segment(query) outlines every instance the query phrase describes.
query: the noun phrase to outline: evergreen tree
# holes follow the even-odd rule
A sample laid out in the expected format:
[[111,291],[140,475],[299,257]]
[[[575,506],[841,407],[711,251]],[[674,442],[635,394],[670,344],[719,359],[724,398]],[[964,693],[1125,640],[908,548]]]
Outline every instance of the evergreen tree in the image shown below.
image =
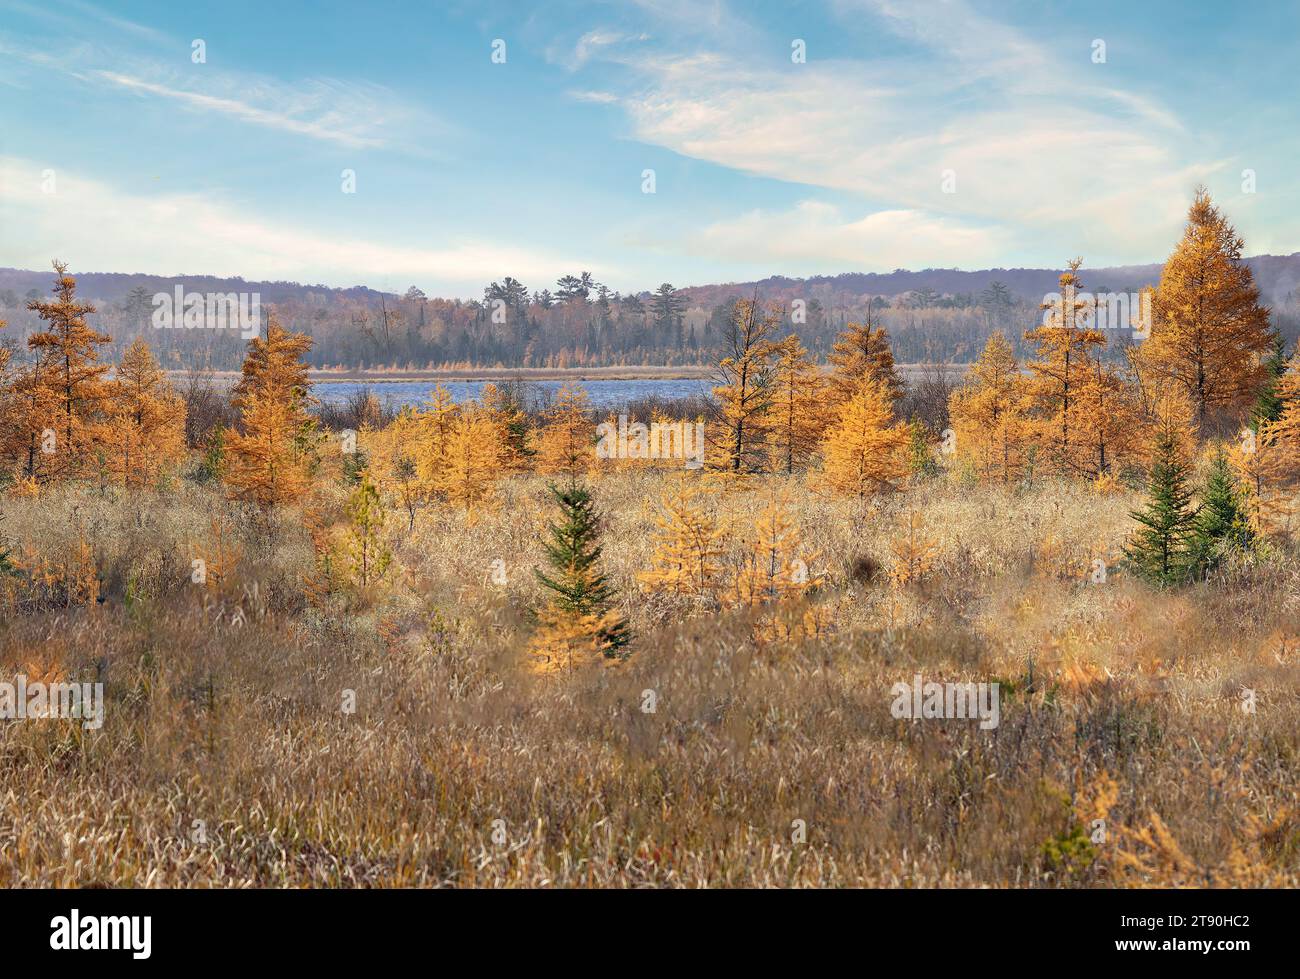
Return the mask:
[[664,345],[679,346],[682,338],[682,322],[687,303],[686,297],[682,295],[669,283],[664,283],[651,295],[650,308],[653,317],[657,340]]
[[1212,461],[1203,493],[1201,507],[1195,521],[1191,547],[1194,569],[1200,575],[1219,566],[1227,550],[1247,550],[1255,541],[1248,514],[1225,452],[1219,451]]
[[1183,582],[1191,569],[1190,549],[1198,513],[1192,508],[1192,494],[1187,484],[1189,468],[1182,458],[1175,433],[1167,429],[1158,435],[1149,481],[1149,501],[1145,510],[1130,514],[1145,528],[1134,533],[1124,548],[1127,563],[1140,576],[1158,585],[1174,585]]
[[912,417],[907,424],[908,442],[908,469],[915,482],[936,476],[939,470],[931,452],[928,434],[924,424],[918,418]]
[[1262,425],[1278,422],[1282,414],[1284,405],[1283,398],[1279,391],[1282,379],[1288,368],[1288,361],[1285,352],[1285,341],[1279,332],[1274,331],[1272,337],[1272,351],[1264,363],[1267,374],[1258,394],[1251,415],[1251,426],[1257,433]]
[[599,521],[590,492],[582,486],[559,488],[552,484],[549,489],[562,514],[562,520],[548,525],[549,540],[543,543],[551,573],[535,570],[538,581],[550,591],[549,602],[541,617],[544,627],[533,647],[548,653],[553,668],[572,664],[576,646],[585,647],[612,659],[630,640],[627,623],[612,610],[616,592],[600,569]]
[[361,589],[382,578],[391,563],[392,555],[384,536],[386,515],[378,490],[367,472],[362,471],[356,487],[350,495],[345,508],[349,521],[349,538],[348,545],[354,578]]

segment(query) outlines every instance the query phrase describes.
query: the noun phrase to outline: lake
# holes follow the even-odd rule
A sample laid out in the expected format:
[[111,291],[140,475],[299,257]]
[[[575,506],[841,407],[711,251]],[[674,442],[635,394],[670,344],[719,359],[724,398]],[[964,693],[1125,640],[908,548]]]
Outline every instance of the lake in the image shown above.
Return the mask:
[[[680,399],[708,394],[713,384],[706,379],[635,379],[613,380],[592,379],[576,381],[587,393],[593,407],[599,409],[617,408],[637,400],[653,396],[668,400]],[[362,381],[316,381],[312,387],[312,394],[324,404],[343,405],[361,390],[369,389],[381,403],[395,409],[426,404],[438,381],[420,381],[366,382]],[[442,385],[458,403],[478,398],[488,381],[442,381]],[[543,400],[557,393],[565,382],[542,380],[524,382],[535,397]]]

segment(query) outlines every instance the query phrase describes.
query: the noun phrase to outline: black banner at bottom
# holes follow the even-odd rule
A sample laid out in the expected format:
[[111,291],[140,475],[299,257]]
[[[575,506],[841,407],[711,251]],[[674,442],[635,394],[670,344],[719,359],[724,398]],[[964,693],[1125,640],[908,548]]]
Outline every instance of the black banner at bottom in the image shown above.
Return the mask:
[[80,967],[102,963],[142,969],[200,963],[211,966],[368,965],[404,954],[482,955],[495,966],[555,964],[565,953],[608,965],[648,963],[698,947],[700,959],[772,966],[770,955],[783,950],[843,954],[866,966],[893,963],[929,972],[1044,955],[1043,962],[1131,961],[1229,969],[1263,952],[1272,961],[1284,956],[1293,943],[1294,895],[1284,891],[1027,891],[846,890],[842,891],[274,891],[0,890],[0,920],[5,921],[5,963]]

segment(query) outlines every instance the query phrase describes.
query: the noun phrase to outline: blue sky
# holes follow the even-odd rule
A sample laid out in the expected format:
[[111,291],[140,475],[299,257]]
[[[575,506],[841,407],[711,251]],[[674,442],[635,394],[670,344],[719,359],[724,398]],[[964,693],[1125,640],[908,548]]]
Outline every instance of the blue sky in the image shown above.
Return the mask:
[[[1300,181],[1294,71],[1300,49],[1300,5],[871,0],[765,3],[653,0],[613,2],[211,3],[0,0],[0,266],[43,268],[57,255],[77,270],[227,275],[475,296],[487,281],[511,274],[535,289],[582,268],[619,290],[796,275],[933,267],[1055,266],[1080,253],[1089,267],[1162,260],[1177,236],[1194,186],[1204,182],[1236,223],[1250,254],[1300,250]],[[356,193],[342,193],[342,171],[356,172]],[[493,40],[505,41],[505,64],[492,63]],[[793,41],[805,42],[806,63],[791,61]],[[193,63],[193,40],[205,42],[206,63]],[[655,194],[642,193],[644,170],[655,172]],[[1254,193],[1242,189],[1245,169],[1255,171]],[[1095,40],[1105,41],[1105,62],[1094,63]]]

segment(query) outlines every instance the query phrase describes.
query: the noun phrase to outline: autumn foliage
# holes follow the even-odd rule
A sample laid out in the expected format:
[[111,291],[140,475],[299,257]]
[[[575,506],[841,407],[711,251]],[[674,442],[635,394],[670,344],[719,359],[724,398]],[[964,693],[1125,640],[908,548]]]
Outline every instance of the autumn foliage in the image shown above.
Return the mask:
[[[19,780],[3,814],[21,838],[0,870],[22,883],[246,881],[251,884],[692,882],[1097,885],[1294,883],[1292,786],[1269,752],[1252,752],[1246,729],[1284,747],[1295,726],[1286,672],[1300,642],[1289,604],[1295,569],[1294,499],[1300,484],[1300,361],[1268,333],[1233,232],[1204,194],[1157,290],[1152,337],[1140,343],[1089,324],[1081,307],[1027,328],[1020,356],[1007,334],[992,335],[951,396],[921,412],[879,324],[849,323],[832,350],[780,329],[782,310],[739,300],[708,405],[650,402],[633,425],[650,432],[709,413],[704,459],[598,454],[596,424],[618,408],[594,405],[576,383],[537,406],[522,386],[503,382],[459,403],[440,385],[425,403],[394,413],[371,397],[345,426],[310,397],[309,337],[272,319],[252,342],[217,435],[186,444],[186,403],[142,339],[113,364],[66,267],[57,263],[53,298],[32,303],[42,325],[23,352],[0,349],[0,460],[7,475],[0,537],[4,654],[41,676],[107,674],[123,722],[102,741],[17,731],[19,753],[58,750],[85,792],[125,764],[117,800],[194,783],[194,759],[217,784],[203,800],[227,835],[220,868],[181,853],[156,876],[144,864],[174,850],[175,807],[144,807],[140,834],[72,827],[119,841],[124,856],[40,862],[43,840],[62,838],[67,820]],[[888,716],[886,690],[921,667],[945,678],[1003,677],[1009,738],[953,722],[941,734]],[[533,837],[510,851],[488,849],[481,828],[506,817]],[[888,802],[869,847],[837,832]],[[788,820],[809,817],[811,842],[788,843]],[[1082,828],[1105,819],[1114,845],[1093,844]],[[1258,716],[1239,709],[1240,688],[1262,691]],[[46,772],[54,801],[68,789],[63,764]],[[361,695],[359,717],[336,709],[341,691]],[[1081,287],[1083,263],[1073,261],[1062,286]]]

